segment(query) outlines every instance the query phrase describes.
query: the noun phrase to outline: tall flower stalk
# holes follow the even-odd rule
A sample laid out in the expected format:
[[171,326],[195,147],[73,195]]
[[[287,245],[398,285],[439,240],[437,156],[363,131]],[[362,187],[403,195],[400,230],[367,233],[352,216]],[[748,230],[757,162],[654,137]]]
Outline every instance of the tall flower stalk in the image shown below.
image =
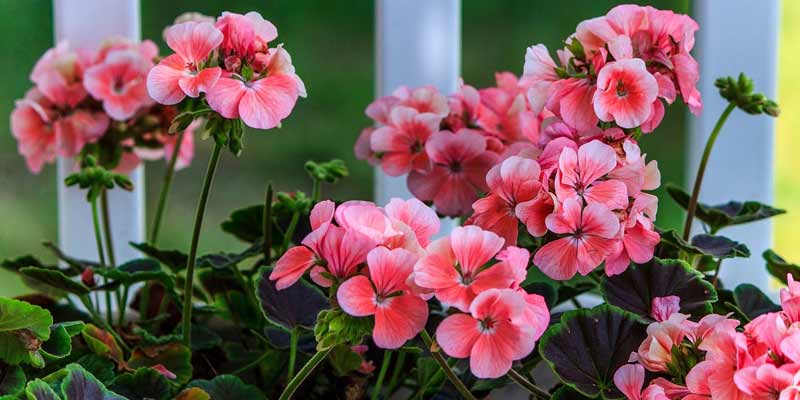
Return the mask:
[[170,190],[176,167],[178,157],[186,132],[185,130],[181,130],[178,134],[167,168],[165,172],[164,179],[161,189],[155,215],[154,217],[152,230],[150,235],[149,242],[154,245],[157,243],[160,230],[167,204]]

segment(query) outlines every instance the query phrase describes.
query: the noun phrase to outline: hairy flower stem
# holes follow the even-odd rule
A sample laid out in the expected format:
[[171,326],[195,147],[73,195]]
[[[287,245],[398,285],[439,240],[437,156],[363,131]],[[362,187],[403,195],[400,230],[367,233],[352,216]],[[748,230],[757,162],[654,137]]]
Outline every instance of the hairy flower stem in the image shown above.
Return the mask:
[[303,367],[293,379],[291,379],[284,390],[280,395],[279,400],[287,400],[291,398],[302,383],[327,356],[329,354],[333,347],[317,352]]
[[391,361],[392,355],[392,351],[385,351],[380,371],[373,389],[371,396],[371,400],[377,400],[380,396],[382,385],[388,369],[388,367]]
[[720,132],[728,117],[736,107],[735,103],[730,103],[725,109],[717,121],[706,143],[704,150],[697,172],[691,197],[688,205],[686,218],[684,226],[683,239],[688,241],[691,232],[692,224],[695,214],[703,179],[711,151]]
[[[116,263],[115,254],[113,246],[113,239],[112,235],[108,196],[107,190],[103,190],[101,193],[101,202],[100,206],[102,215],[103,229],[103,235],[105,239],[106,248],[109,263],[107,267],[111,268],[115,268],[117,264]],[[124,312],[126,308],[126,303],[123,303],[122,294],[118,286],[115,290],[115,295],[117,304],[119,325],[121,325],[124,318]],[[104,277],[104,284],[108,284],[108,279]],[[110,308],[110,304],[107,298],[108,307]]]
[[290,333],[290,349],[288,365],[287,370],[287,380],[289,381],[293,380],[295,367],[299,335],[299,329],[295,326]]
[[390,380],[387,386],[387,397],[390,397],[394,391],[398,383],[398,379],[401,372],[402,372],[405,361],[406,355],[405,351],[400,350],[396,361],[393,370]]
[[551,395],[545,390],[540,388],[531,382],[512,368],[507,374],[509,378],[514,381],[530,393],[537,399],[550,399]]
[[193,291],[193,278],[196,261],[197,251],[204,214],[210,190],[217,167],[222,146],[217,142],[210,158],[197,208],[194,225],[191,244],[187,261],[186,276],[185,278],[182,320],[183,343],[191,349],[191,322]]
[[273,191],[272,184],[268,184],[265,196],[264,211],[262,224],[263,246],[264,265],[270,265],[271,261],[272,231],[272,213]]
[[[93,225],[96,244],[98,253],[99,265],[101,269],[105,269],[107,267],[104,253],[102,236],[101,232],[97,200],[96,198],[91,201]],[[111,304],[111,296],[110,291],[105,290],[106,310],[106,321],[109,325],[112,323]],[[99,304],[99,300],[97,298],[95,302]]]
[[153,245],[157,244],[158,237],[170,190],[175,170],[179,152],[186,131],[179,132],[179,133],[167,167],[161,189],[149,242]]
[[460,394],[463,397],[468,400],[477,400],[475,397],[458,377],[441,354],[437,345],[429,335],[425,329],[420,332],[420,336],[434,359],[440,366],[449,380]]

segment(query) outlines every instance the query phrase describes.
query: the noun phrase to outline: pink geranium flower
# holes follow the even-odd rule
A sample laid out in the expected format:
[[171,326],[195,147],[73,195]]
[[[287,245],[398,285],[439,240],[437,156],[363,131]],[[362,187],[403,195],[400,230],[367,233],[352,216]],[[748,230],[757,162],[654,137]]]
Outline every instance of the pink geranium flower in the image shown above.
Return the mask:
[[509,289],[489,289],[476,297],[469,307],[469,314],[459,313],[451,315],[444,319],[436,330],[436,339],[443,351],[451,357],[460,358],[470,357],[470,369],[476,377],[484,379],[500,377],[508,372],[514,361],[525,357],[533,350],[537,338],[532,327],[520,321],[526,306],[522,293]]
[[783,311],[791,322],[800,322],[800,282],[796,281],[795,280],[792,274],[787,274],[787,288],[782,289],[780,292],[780,298]]
[[380,164],[386,174],[393,176],[399,176],[414,170],[425,170],[429,168],[429,161],[425,149],[425,144],[433,133],[438,132],[441,119],[438,115],[431,113],[420,113],[415,109],[405,106],[397,106],[391,109],[387,125],[379,127],[370,135],[370,146],[372,151],[379,154]]
[[441,222],[434,211],[419,200],[415,198],[404,200],[397,198],[392,198],[388,204],[384,207],[387,216],[394,221],[401,222],[410,228],[420,246],[425,247],[429,244],[433,235],[439,232]]
[[477,115],[477,122],[488,134],[506,144],[513,143],[522,140],[528,140],[534,142],[538,140],[540,120],[536,117],[538,113],[529,109],[524,95],[524,91],[518,83],[516,76],[507,72],[496,74],[497,87],[484,88],[479,91],[481,105]]
[[617,180],[601,180],[617,166],[617,157],[614,149],[598,140],[594,140],[579,147],[577,151],[565,146],[560,156],[556,178],[555,190],[560,202],[569,199],[582,199],[589,204],[604,204],[609,210],[626,209],[629,203],[627,190],[624,183]]
[[492,168],[486,176],[486,180],[490,190],[489,195],[478,200],[472,205],[474,214],[467,220],[467,224],[473,224],[496,233],[502,237],[507,245],[515,245],[517,240],[519,223],[515,214],[515,209],[519,203],[530,201],[537,197],[541,190],[539,165],[535,160],[512,156]]
[[116,50],[109,53],[101,63],[94,65],[86,70],[84,78],[84,84],[88,92],[96,99],[102,102],[104,111],[112,118],[120,121],[129,119],[142,107],[152,104],[152,99],[148,96],[146,80],[153,61],[142,58],[141,54],[134,50]]
[[650,324],[647,328],[647,337],[640,345],[637,352],[639,362],[646,368],[651,371],[656,372],[667,371],[667,364],[672,361],[672,348],[679,345],[687,335],[691,326],[687,323],[688,315],[677,313],[673,313],[664,321]]
[[747,339],[744,334],[731,330],[717,330],[706,338],[699,346],[700,350],[706,351],[706,358],[692,369],[687,376],[687,385],[692,393],[709,395],[715,399],[745,400],[750,398],[748,394],[739,389],[735,382],[735,376],[737,371],[753,364],[752,358],[748,352]]
[[[484,266],[503,248],[503,239],[491,232],[483,230],[476,226],[465,226],[454,229],[450,236],[436,240],[427,247],[425,254],[414,267],[415,283],[421,287],[433,289],[436,296],[440,301],[463,311],[467,311],[473,299],[484,290],[491,288],[510,288],[515,281],[515,266],[505,262],[497,263],[489,267]],[[528,264],[526,259],[523,268]]]
[[665,393],[664,388],[657,385],[651,384],[643,391],[645,372],[643,366],[636,364],[626,364],[619,368],[615,373],[613,379],[616,386],[626,397],[629,400],[668,400],[669,398]]
[[599,72],[597,80],[597,90],[593,96],[593,102],[594,110],[599,118],[604,121],[613,121],[623,128],[634,128],[645,122],[651,115],[653,111],[653,103],[656,99],[658,94],[658,84],[654,76],[647,71],[645,64],[641,59],[627,59],[609,63]]
[[557,280],[563,280],[570,279],[577,272],[586,275],[599,265],[613,249],[613,240],[619,229],[619,222],[616,216],[604,206],[600,204],[592,204],[582,207],[576,199],[567,199],[561,206],[560,212],[549,215],[546,220],[546,224],[549,230],[557,234],[562,234],[566,236],[548,243],[541,247],[534,256],[534,263],[548,276]]
[[48,50],[36,63],[30,76],[31,81],[35,83],[38,90],[51,102],[59,106],[74,107],[86,97],[87,93],[82,81],[84,72],[91,62],[91,57],[87,52],[70,49],[67,42],[60,42],[57,46]]
[[368,254],[367,261],[370,276],[358,275],[347,280],[337,290],[337,301],[345,312],[351,315],[361,317],[374,315],[375,322],[372,336],[376,346],[387,349],[396,349],[415,336],[424,328],[428,315],[427,302],[411,292],[405,282],[412,271],[416,259],[413,254],[403,249],[389,250],[383,247],[377,247]]
[[147,79],[147,86],[150,96],[161,104],[177,104],[187,96],[198,97],[201,92],[206,92],[215,85],[221,73],[221,69],[217,67],[205,67],[211,53],[221,44],[223,37],[222,33],[210,23],[189,21],[171,26],[165,32],[165,39],[168,45],[176,53],[165,58],[149,72]]
[[456,133],[441,130],[431,136],[426,144],[425,149],[433,165],[431,170],[425,172],[413,171],[408,175],[408,188],[420,200],[433,202],[438,212],[448,216],[465,215],[470,211],[470,206],[478,197],[478,192],[488,190],[485,180],[486,173],[497,161],[497,154],[487,151],[487,140],[479,133],[464,128]]
[[783,390],[791,385],[794,373],[798,369],[790,366],[790,368],[781,368],[769,363],[763,363],[762,365],[746,367],[735,372],[734,381],[737,387],[743,392],[755,399],[777,399]]

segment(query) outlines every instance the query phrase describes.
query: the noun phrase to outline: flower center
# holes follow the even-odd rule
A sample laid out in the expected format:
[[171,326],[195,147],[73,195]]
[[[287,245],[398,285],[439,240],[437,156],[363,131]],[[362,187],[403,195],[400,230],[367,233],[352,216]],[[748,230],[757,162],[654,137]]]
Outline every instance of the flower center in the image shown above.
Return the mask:
[[492,333],[494,330],[496,323],[491,317],[488,317],[482,320],[479,320],[479,328],[482,333]]
[[449,166],[452,172],[456,173],[461,172],[463,168],[460,162],[456,161],[454,161]]
[[622,80],[618,80],[616,86],[616,93],[618,97],[623,97],[627,96],[627,91]]

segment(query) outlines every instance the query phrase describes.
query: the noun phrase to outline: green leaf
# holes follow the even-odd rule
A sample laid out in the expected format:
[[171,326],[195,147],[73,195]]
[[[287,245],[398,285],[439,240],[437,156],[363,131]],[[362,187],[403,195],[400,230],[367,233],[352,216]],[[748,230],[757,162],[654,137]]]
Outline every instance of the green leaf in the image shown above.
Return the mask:
[[[191,336],[192,340],[192,350],[206,350],[216,347],[222,343],[222,338],[215,332],[203,325],[192,324],[191,328],[192,332]],[[170,335],[156,336],[144,329],[140,328],[134,328],[134,333],[142,337],[139,345],[145,347],[163,345],[172,342],[180,342],[182,339],[182,334],[179,333]]]
[[17,395],[21,393],[25,390],[26,382],[26,376],[21,366],[3,365],[0,368],[0,395]]
[[263,393],[256,387],[252,385],[246,384],[237,377],[232,375],[220,375],[211,380],[195,380],[188,384],[186,388],[198,388],[204,391],[214,400],[243,400],[241,399],[254,400],[265,399]]
[[230,268],[249,258],[256,256],[261,255],[262,251],[261,247],[258,243],[249,247],[242,252],[238,253],[233,253],[221,252],[204,255],[198,258],[197,263],[198,268],[204,268],[225,269]]
[[613,374],[621,366],[627,362],[631,352],[636,350],[646,336],[646,326],[640,322],[636,315],[610,305],[604,304],[592,309],[582,309],[570,311],[563,314],[559,323],[550,327],[541,338],[539,345],[541,355],[561,380],[586,396],[601,396],[607,399],[623,398],[622,394],[613,383]]
[[633,265],[621,274],[610,277],[604,277],[601,286],[603,297],[608,303],[638,315],[647,321],[651,321],[652,302],[655,297],[680,296],[680,312],[697,317],[707,314],[711,311],[711,304],[717,300],[717,295],[713,285],[705,280],[702,273],[693,269],[686,263],[680,260],[662,260],[655,258],[648,263],[641,265]]
[[[710,206],[698,202],[695,213],[697,218],[707,224],[712,233],[726,227],[752,222],[765,219],[785,213],[785,210],[775,208],[758,202],[752,201],[739,202],[737,201],[731,201],[724,204]],[[687,210],[690,199],[689,194],[673,184],[665,184],[666,192],[683,208]]]
[[79,358],[76,362],[102,382],[107,383],[111,381],[115,378],[115,363],[109,359],[98,355],[89,353]]
[[210,400],[211,398],[207,392],[199,388],[195,387],[196,388],[188,388],[180,392],[175,398],[175,400]]
[[750,284],[741,284],[735,288],[733,295],[737,306],[750,320],[754,319],[760,315],[767,313],[780,311],[781,307],[773,303],[768,296],[755,286]]
[[132,368],[151,367],[161,364],[167,369],[176,375],[176,380],[181,383],[186,383],[191,379],[193,370],[191,362],[191,351],[187,347],[177,343],[171,343],[160,346],[154,346],[146,348],[139,348],[135,349],[128,362],[128,366]]
[[49,268],[53,269],[57,267],[51,265],[47,265],[43,264],[40,260],[35,257],[31,255],[27,255],[15,258],[3,260],[0,264],[2,268],[12,272],[18,272],[20,268],[27,267],[31,267]]
[[552,400],[594,400],[599,399],[599,397],[588,397],[577,391],[569,386],[563,386],[552,394],[551,399]]
[[420,393],[424,395],[431,394],[437,392],[444,382],[445,377],[444,373],[438,374],[437,373],[441,368],[438,363],[429,357],[418,357],[416,363],[416,378],[417,384],[420,388],[424,388]]
[[162,269],[161,265],[156,259],[135,259],[125,263],[115,268],[101,269],[94,271],[104,277],[120,282],[126,286],[136,283],[155,280],[161,283],[170,290],[173,290],[175,286],[175,281],[172,276]]
[[50,328],[51,333],[49,339],[43,343],[41,351],[44,358],[49,360],[54,359],[61,359],[71,354],[72,348],[72,337],[82,332],[85,328],[85,324],[81,321],[75,321],[73,322],[66,322],[53,325]]
[[691,244],[695,247],[701,249],[706,254],[721,259],[739,257],[747,258],[750,257],[750,251],[745,245],[722,236],[715,236],[704,234],[700,234],[692,238]]
[[221,227],[223,231],[233,235],[237,238],[248,243],[256,243],[263,235],[263,221],[264,205],[256,205],[232,211],[228,219],[221,223]]
[[0,359],[11,365],[17,365],[21,363],[26,363],[41,369],[44,365],[44,359],[40,353],[40,349],[43,342],[50,338],[50,326],[53,322],[52,316],[46,309],[18,300],[0,297]]
[[783,284],[787,284],[788,280],[788,276],[790,273],[795,281],[800,281],[800,266],[786,261],[771,249],[767,249],[762,255],[767,264],[767,270],[772,276],[780,280]]
[[86,295],[90,292],[89,288],[81,283],[71,279],[61,271],[47,268],[35,267],[25,267],[18,270],[22,275],[54,288],[66,291],[73,294],[80,296]]
[[359,354],[352,351],[351,346],[343,345],[339,345],[334,347],[329,354],[327,359],[329,363],[333,368],[334,374],[339,377],[343,377],[348,375],[360,367],[362,359]]
[[61,400],[59,396],[50,385],[46,382],[40,379],[35,379],[27,383],[27,385],[25,390],[28,400]]
[[109,386],[110,389],[123,396],[131,400],[167,400],[172,399],[176,391],[177,387],[161,374],[152,368],[138,368],[132,373],[125,373],[115,378]]
[[272,269],[267,267],[263,267],[259,270],[256,280],[256,294],[259,300],[261,310],[268,321],[289,331],[299,326],[309,329],[314,327],[319,313],[330,306],[326,298],[319,290],[302,280],[289,287],[282,290],[277,289],[274,281],[268,279]]
[[88,347],[93,353],[114,361],[120,366],[124,365],[123,354],[122,348],[120,346],[116,341],[112,334],[92,324],[87,324],[82,332],[82,336]]
[[165,250],[159,249],[147,243],[138,243],[130,242],[130,245],[148,256],[157,260],[169,268],[174,272],[180,271],[186,268],[188,257],[185,253],[175,250]]
[[126,400],[125,397],[119,395],[109,390],[96,378],[92,374],[76,364],[69,364],[65,369],[68,372],[61,384],[61,393],[63,398],[67,400]]

